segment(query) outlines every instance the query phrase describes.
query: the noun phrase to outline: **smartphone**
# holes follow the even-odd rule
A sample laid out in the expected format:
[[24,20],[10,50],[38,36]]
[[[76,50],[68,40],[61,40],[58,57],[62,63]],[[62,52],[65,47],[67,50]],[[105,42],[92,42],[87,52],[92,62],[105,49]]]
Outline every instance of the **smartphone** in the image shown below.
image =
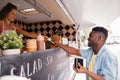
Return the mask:
[[80,68],[78,65],[79,62],[83,67],[83,59],[81,58],[75,58],[74,61],[75,68]]

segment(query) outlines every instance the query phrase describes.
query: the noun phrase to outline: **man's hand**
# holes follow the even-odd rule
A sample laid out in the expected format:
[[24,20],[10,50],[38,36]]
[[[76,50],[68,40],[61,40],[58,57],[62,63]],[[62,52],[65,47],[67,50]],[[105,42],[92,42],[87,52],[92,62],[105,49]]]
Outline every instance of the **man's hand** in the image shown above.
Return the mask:
[[78,62],[78,66],[81,68],[75,68],[74,64],[73,66],[73,70],[78,73],[85,73],[86,74],[94,80],[105,80],[103,77],[94,73],[89,71],[79,63]]
[[79,63],[78,62],[78,66],[81,68],[75,68],[74,64],[73,66],[73,70],[78,73],[86,73],[87,71],[88,70],[84,67]]

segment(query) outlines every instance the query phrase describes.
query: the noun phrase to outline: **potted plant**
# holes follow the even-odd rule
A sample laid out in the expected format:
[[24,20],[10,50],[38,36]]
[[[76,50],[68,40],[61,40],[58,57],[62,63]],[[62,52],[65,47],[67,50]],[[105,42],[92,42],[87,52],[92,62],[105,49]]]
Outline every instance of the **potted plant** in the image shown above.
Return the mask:
[[[23,47],[23,39],[22,38],[23,38],[23,35],[21,34],[19,35],[16,33],[16,31],[13,31],[13,30],[8,33],[3,33],[0,35],[0,48],[2,50],[2,53],[3,55],[11,55],[11,54],[17,54],[20,53],[20,48],[22,48]],[[7,51],[8,53],[6,53]],[[17,51],[14,50],[17,50]],[[17,52],[17,51],[19,51]],[[12,51],[12,52],[11,52]]]

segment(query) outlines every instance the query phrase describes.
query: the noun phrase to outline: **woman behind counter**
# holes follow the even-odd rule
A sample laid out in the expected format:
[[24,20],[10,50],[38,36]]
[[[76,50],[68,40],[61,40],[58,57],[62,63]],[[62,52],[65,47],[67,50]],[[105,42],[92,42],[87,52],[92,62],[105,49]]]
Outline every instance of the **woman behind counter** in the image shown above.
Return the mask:
[[3,32],[8,32],[12,30],[14,30],[19,34],[23,34],[25,36],[33,38],[37,38],[38,34],[32,32],[28,32],[21,29],[23,28],[18,27],[20,26],[13,25],[12,21],[13,23],[16,18],[17,9],[18,8],[14,5],[10,3],[7,3],[2,9],[0,12],[0,34]]

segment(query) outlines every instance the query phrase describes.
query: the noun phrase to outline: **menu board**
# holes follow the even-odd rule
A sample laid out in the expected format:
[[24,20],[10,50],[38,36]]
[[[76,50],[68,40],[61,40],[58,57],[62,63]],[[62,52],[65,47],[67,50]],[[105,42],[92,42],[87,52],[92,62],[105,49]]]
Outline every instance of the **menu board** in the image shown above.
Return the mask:
[[71,74],[70,65],[70,60],[67,53],[62,49],[60,48],[54,48],[56,49],[51,49],[40,51],[35,52],[31,53],[24,53],[20,55],[18,55],[4,56],[0,57],[0,76],[7,75],[14,75],[27,77],[32,79],[30,80],[67,80],[69,76],[70,72]]

